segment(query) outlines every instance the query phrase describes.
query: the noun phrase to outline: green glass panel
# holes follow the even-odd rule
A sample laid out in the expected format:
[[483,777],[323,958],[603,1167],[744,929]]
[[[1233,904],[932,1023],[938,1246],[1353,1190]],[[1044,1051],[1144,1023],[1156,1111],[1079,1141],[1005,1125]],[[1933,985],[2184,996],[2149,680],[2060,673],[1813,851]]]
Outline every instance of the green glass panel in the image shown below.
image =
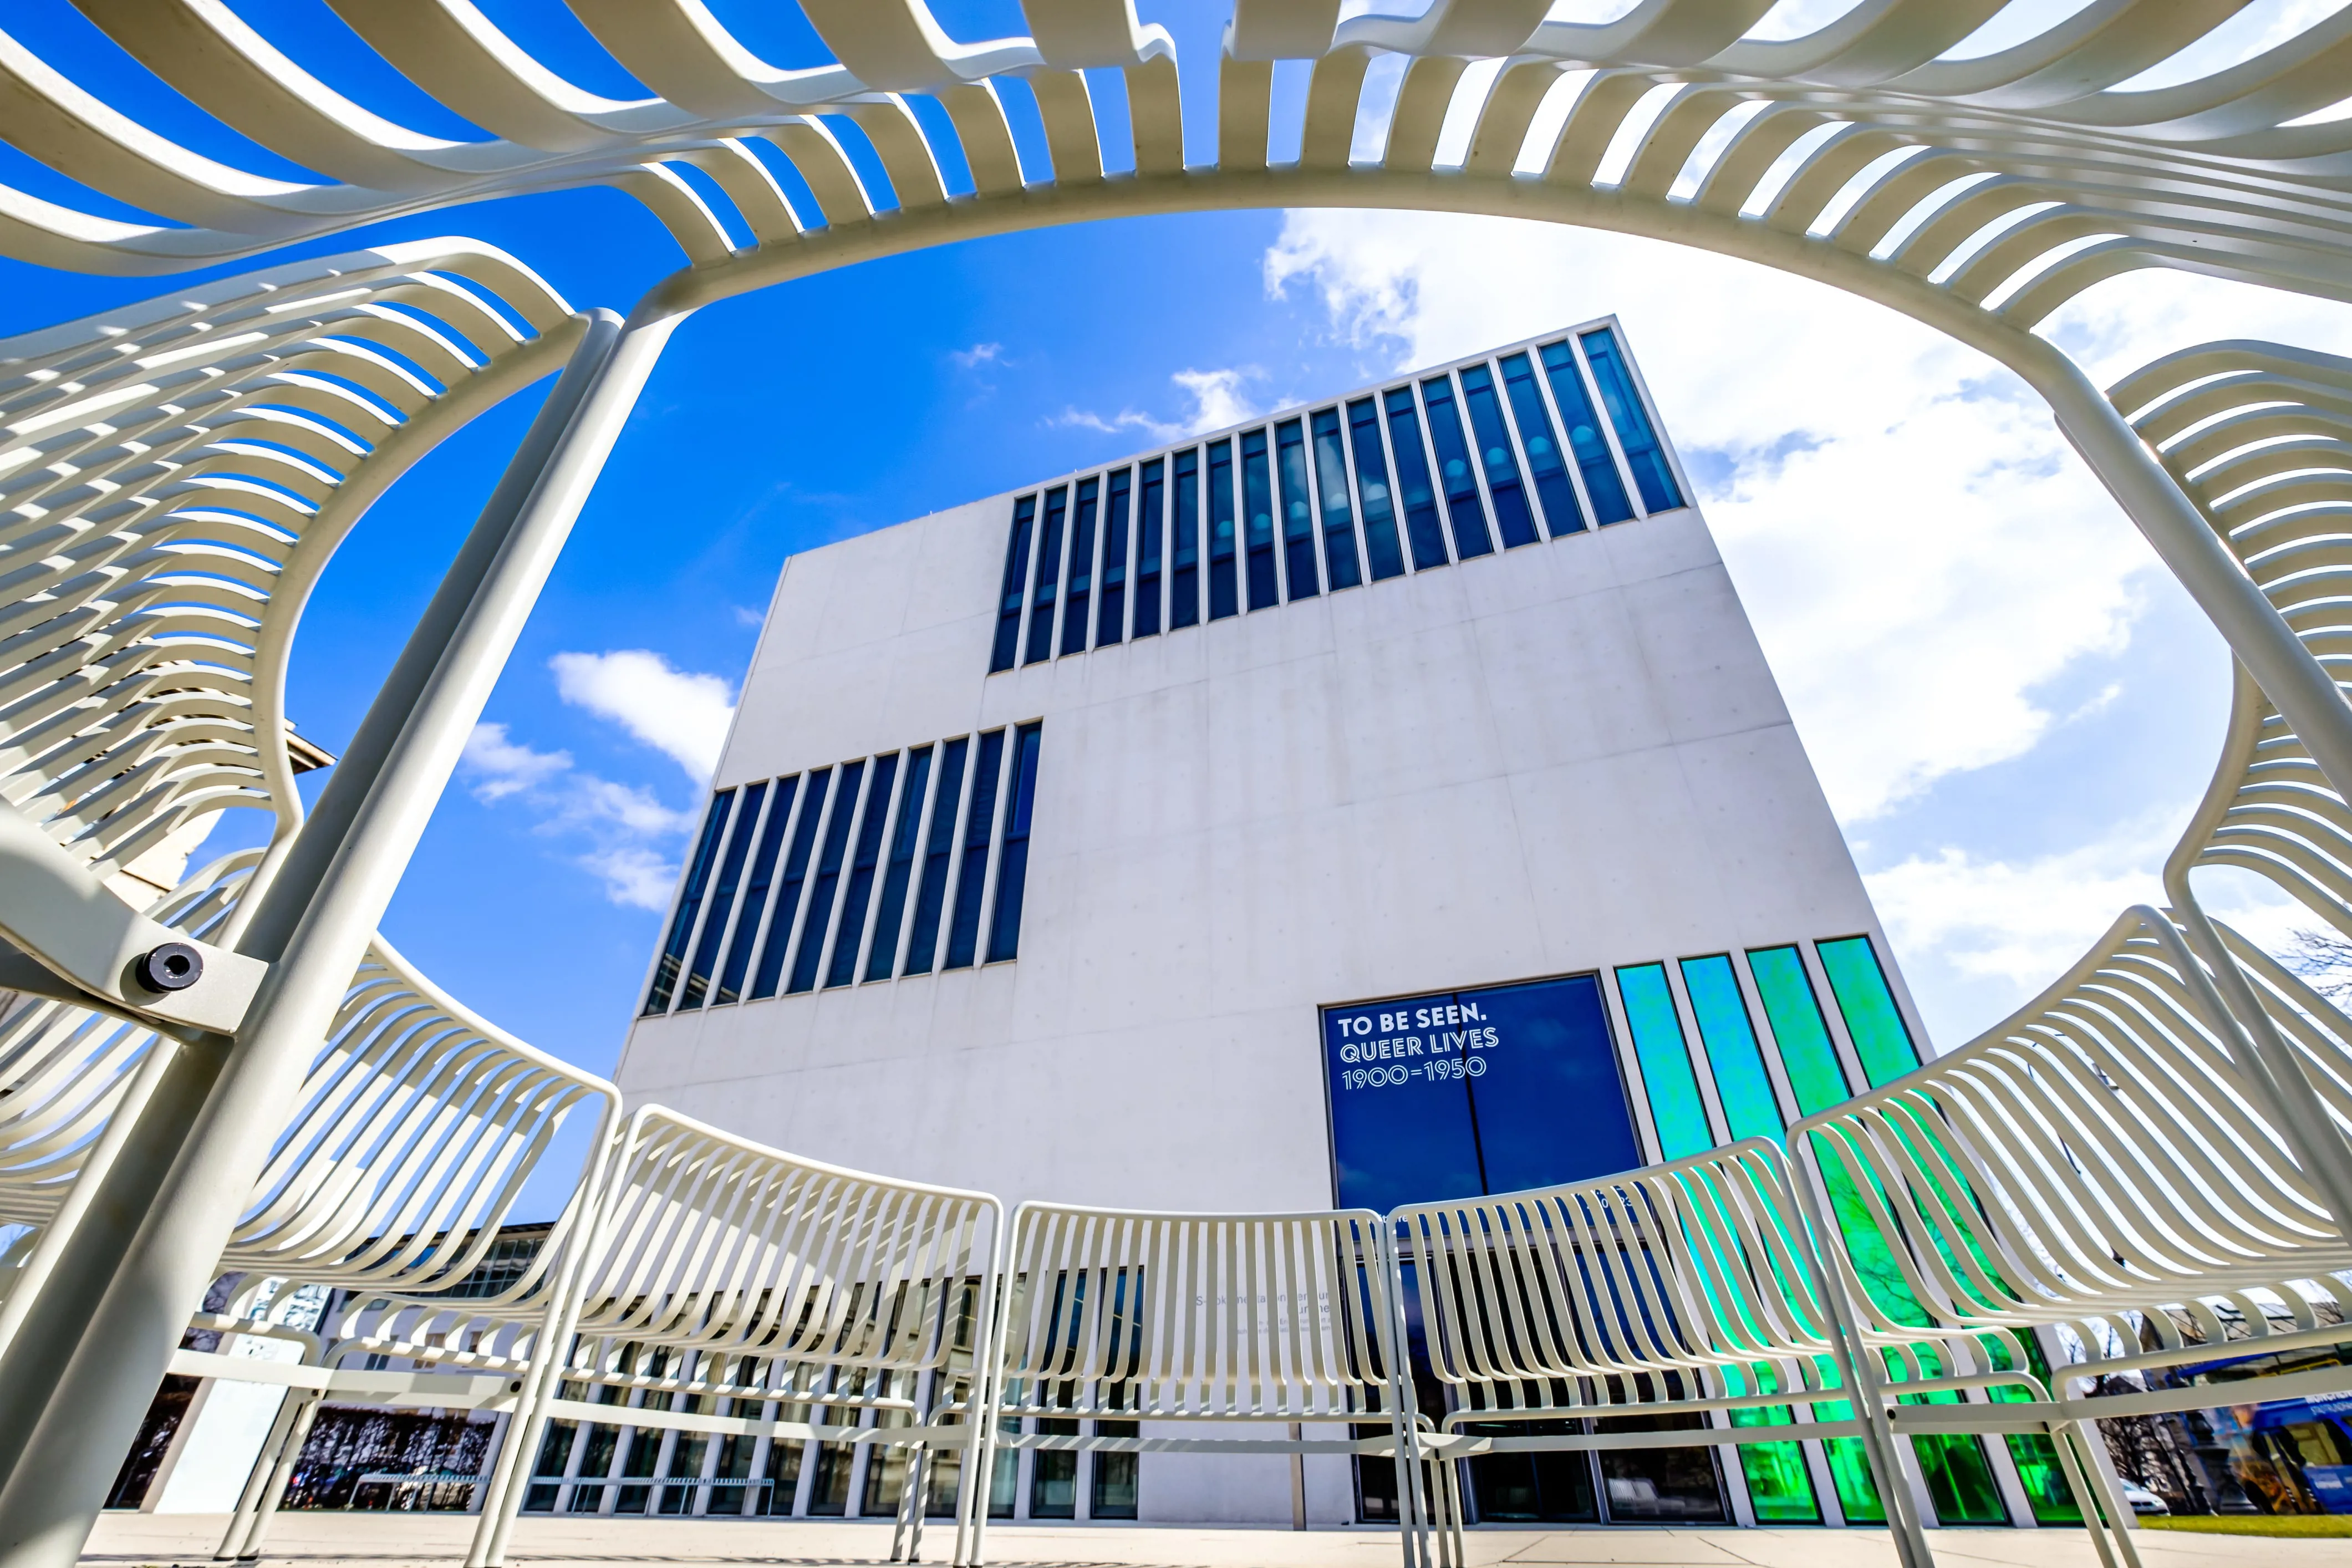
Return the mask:
[[1749,952],[1750,970],[1801,1113],[1808,1117],[1850,1098],[1852,1093],[1797,947],[1790,946]]
[[[1886,1514],[1873,1477],[1864,1443],[1860,1437],[1842,1437],[1824,1440],[1823,1448],[1845,1521],[1850,1525],[1886,1523]],[[1822,1405],[1815,1406],[1822,1421],[1852,1419],[1850,1405]]]
[[1918,1054],[1868,937],[1859,936],[1815,943],[1823,968],[1863,1068],[1873,1088],[1889,1081],[1919,1066]]
[[1616,975],[1664,1158],[1671,1160],[1703,1152],[1714,1144],[1663,963],[1617,969]]
[[1755,1137],[1780,1139],[1785,1127],[1728,956],[1717,955],[1681,961],[1685,983],[1713,1069],[1728,1127],[1735,1140]]
[[[2082,1514],[2052,1438],[2043,1433],[2007,1434],[2006,1442],[2036,1521],[2047,1525],[2081,1524]],[[2030,1331],[2020,1333],[2028,1370],[2047,1387],[2051,1379],[2050,1367],[2037,1335]],[[1991,1387],[1988,1396],[1996,1403],[2021,1403],[2032,1401],[2034,1394],[2021,1386],[2011,1384]]]
[[2082,1515],[2065,1477],[2053,1440],[2042,1433],[2006,1435],[2010,1453],[2037,1522],[2045,1525],[2081,1524]]
[[[1921,1435],[1911,1439],[1940,1524],[2006,1524],[2009,1513],[2001,1500],[1980,1441],[1972,1434]],[[1962,1397],[1955,1390],[1928,1394],[1906,1396],[1905,1404],[1958,1404]]]
[[[1801,1446],[1793,1442],[1744,1445],[1738,1450],[1755,1519],[1759,1524],[1818,1523],[1821,1514]],[[1738,1408],[1729,1413],[1734,1426],[1785,1425],[1794,1419],[1789,1407]]]

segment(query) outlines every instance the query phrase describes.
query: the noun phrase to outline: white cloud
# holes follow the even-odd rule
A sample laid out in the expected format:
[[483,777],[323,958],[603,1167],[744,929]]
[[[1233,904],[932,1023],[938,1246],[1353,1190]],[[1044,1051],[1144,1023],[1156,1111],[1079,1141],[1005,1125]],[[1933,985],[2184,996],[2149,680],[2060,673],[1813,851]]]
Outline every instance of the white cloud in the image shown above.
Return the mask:
[[574,765],[569,752],[543,752],[510,740],[505,723],[478,723],[469,735],[462,754],[461,768],[476,779],[471,792],[487,805],[537,786]]
[[669,755],[698,784],[709,779],[715,768],[734,710],[734,696],[726,681],[716,676],[678,671],[658,654],[642,648],[599,653],[561,652],[549,660],[563,700],[621,724],[634,738]]
[[616,904],[660,912],[667,910],[677,875],[677,866],[642,847],[625,847],[581,856],[579,863],[604,880],[608,900]]
[[975,369],[982,365],[1000,363],[1004,349],[1000,342],[989,342],[977,343],[968,350],[950,351],[949,357],[959,366],[967,370]]
[[513,798],[529,807],[536,817],[533,834],[585,842],[589,848],[570,858],[602,880],[607,899],[618,905],[658,910],[667,908],[678,867],[655,847],[689,833],[697,821],[692,813],[669,810],[646,788],[619,784],[577,769],[569,751],[543,752],[512,739],[506,723],[486,722],[476,725],[462,753],[460,767],[476,798],[492,806]]
[[2084,847],[2016,862],[1984,857],[1951,846],[1867,875],[1864,879],[1889,935],[1899,948],[1936,951],[1964,977],[2003,980],[2020,1000],[2038,990],[2083,954],[2096,937],[2131,904],[2165,905],[2158,868],[2182,826],[2178,816],[2137,821]]
[[1087,429],[1106,434],[1139,432],[1155,441],[1167,441],[1241,423],[1262,410],[1240,390],[1246,382],[1262,379],[1264,373],[1254,365],[1203,371],[1189,368],[1174,373],[1170,379],[1190,402],[1190,413],[1175,420],[1165,421],[1128,407],[1110,416],[1072,407],[1046,421],[1050,426]]

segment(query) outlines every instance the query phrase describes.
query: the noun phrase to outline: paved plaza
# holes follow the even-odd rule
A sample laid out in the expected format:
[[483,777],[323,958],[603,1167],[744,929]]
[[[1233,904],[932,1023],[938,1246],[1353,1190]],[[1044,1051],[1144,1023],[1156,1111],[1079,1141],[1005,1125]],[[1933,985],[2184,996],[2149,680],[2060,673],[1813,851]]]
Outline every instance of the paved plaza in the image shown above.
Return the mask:
[[[510,1563],[878,1564],[887,1560],[888,1524],[774,1521],[712,1521],[524,1518],[516,1526]],[[990,1531],[990,1561],[1004,1568],[1388,1568],[1398,1561],[1394,1533],[1374,1529],[1288,1531],[1111,1527],[1003,1527]],[[1502,1564],[1639,1564],[1674,1568],[1894,1568],[1896,1559],[1885,1532],[1866,1531],[1612,1529],[1482,1530],[1468,1535],[1468,1568]],[[268,1560],[297,1568],[393,1568],[461,1561],[474,1523],[468,1516],[369,1513],[281,1514],[274,1529]],[[2298,1568],[2346,1562],[2347,1542],[2340,1539],[2276,1539],[2140,1531],[2134,1540],[2147,1568]],[[103,1515],[81,1561],[91,1568],[207,1562],[226,1521],[217,1515]],[[2084,1533],[2073,1531],[1941,1530],[1929,1536],[1938,1562],[1958,1568],[2095,1568],[2096,1557]],[[944,1563],[951,1531],[926,1531],[925,1560]]]

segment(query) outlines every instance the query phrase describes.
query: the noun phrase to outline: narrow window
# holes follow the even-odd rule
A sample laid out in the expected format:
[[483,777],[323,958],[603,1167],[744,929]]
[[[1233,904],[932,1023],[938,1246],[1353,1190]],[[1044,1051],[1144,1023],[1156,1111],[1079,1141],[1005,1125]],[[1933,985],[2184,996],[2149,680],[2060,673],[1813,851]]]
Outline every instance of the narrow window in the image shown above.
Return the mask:
[[1209,597],[1208,619],[1213,620],[1235,615],[1239,609],[1235,559],[1236,552],[1232,440],[1212,442],[1208,447]]
[[1569,478],[1553,424],[1536,382],[1528,354],[1520,352],[1500,361],[1506,387],[1524,443],[1529,466],[1551,536],[1584,531],[1588,525]]
[[898,964],[898,934],[907,914],[907,883],[915,869],[915,837],[922,830],[923,790],[931,781],[931,747],[919,745],[907,754],[907,793],[898,798],[898,823],[890,832],[890,867],[882,875],[882,903],[874,910],[874,955],[866,961],[866,979],[887,981]]
[[1242,438],[1244,516],[1245,531],[1247,607],[1254,612],[1280,603],[1276,562],[1272,485],[1266,432],[1262,429],[1246,433]]
[[753,858],[740,917],[722,965],[713,1004],[731,1005],[740,1000],[761,921],[766,910],[780,849],[785,837],[799,781],[798,775],[779,780]]
[[1442,374],[1423,382],[1424,400],[1457,560],[1492,553],[1494,547],[1452,388],[1451,378]]
[[1604,328],[1582,334],[1580,340],[1628,465],[1632,468],[1645,510],[1653,513],[1680,508],[1684,502],[1612,331]]
[[1125,635],[1125,597],[1129,542],[1130,469],[1122,468],[1110,475],[1104,511],[1100,595],[1095,646],[1103,647],[1121,643]]
[[813,770],[807,776],[797,823],[785,860],[783,878],[754,972],[751,999],[772,997],[780,982],[798,915],[804,879],[828,795],[833,769]]
[[1785,1124],[1728,956],[1717,955],[1681,961],[1685,983],[1714,1074],[1727,1125],[1734,1141],[1759,1136],[1780,1140]]
[[1672,1160],[1704,1152],[1715,1144],[1663,963],[1618,968],[1615,973],[1664,1159]]
[[900,758],[894,753],[877,758],[851,858],[850,875],[844,892],[842,914],[824,984],[829,987],[849,984],[854,979],[872,889],[880,861],[887,812]]
[[945,744],[941,765],[941,774],[930,816],[922,871],[909,934],[905,974],[929,973],[933,967],[939,929],[952,858],[954,830],[962,791],[969,741],[961,737]]
[[709,993],[709,984],[734,903],[768,785],[765,781],[746,786],[721,858],[717,881],[710,896],[709,912],[696,947],[678,1006],[682,1009],[701,1007]]
[[1810,1116],[1850,1098],[1853,1092],[1830,1037],[1799,950],[1793,945],[1748,952],[1749,967],[1801,1116]]
[[1005,732],[1000,729],[982,735],[978,754],[948,942],[948,953],[942,968],[950,969],[971,966],[977,950],[989,847],[992,840]]
[[1032,664],[1045,660],[1052,654],[1055,616],[1056,584],[1062,552],[1063,527],[1066,512],[1067,487],[1059,487],[1046,493],[1033,590],[1029,632],[1024,664]]
[[1416,572],[1449,564],[1436,507],[1435,497],[1412,388],[1402,387],[1388,391],[1385,400],[1399,497],[1405,514],[1406,531]]
[[1025,875],[1041,740],[1041,723],[1029,723],[1017,729],[1011,794],[1005,804],[1003,847],[999,858],[997,883],[987,951],[987,963],[1016,958],[1025,885]]
[[1024,496],[1013,503],[1013,537],[1004,542],[1004,590],[996,606],[996,648],[988,659],[988,674],[1013,668],[1013,656],[1021,649],[1021,586],[1029,578],[1029,538],[1037,517],[1037,497]]
[[1171,543],[1171,598],[1169,625],[1171,630],[1197,625],[1200,617],[1199,584],[1200,537],[1199,450],[1195,448],[1177,454],[1173,460],[1173,517]]
[[1824,971],[1863,1068],[1874,1089],[1899,1077],[1920,1065],[1916,1047],[1890,989],[1869,936],[1856,936],[1815,943]]
[[1630,520],[1633,513],[1622,479],[1603,436],[1570,343],[1565,341],[1542,346],[1540,353],[1559,414],[1568,427],[1570,444],[1598,523],[1605,525]]
[[843,765],[835,809],[825,829],[814,879],[811,885],[809,908],[793,963],[787,994],[803,993],[813,988],[824,947],[854,819],[858,816],[859,788],[866,764],[862,761]]
[[1538,542],[1539,537],[1528,500],[1507,427],[1488,366],[1479,363],[1460,372],[1465,401],[1503,544],[1506,549]]
[[1295,418],[1277,426],[1276,442],[1283,523],[1284,568],[1290,601],[1318,595],[1319,589],[1315,560],[1313,510],[1308,490],[1303,423]]
[[1163,460],[1155,458],[1141,464],[1137,577],[1133,635],[1138,637],[1159,634],[1161,624],[1161,576],[1164,515]]
[[1334,592],[1360,584],[1362,580],[1338,409],[1319,410],[1312,417],[1317,484],[1319,488],[1324,544],[1324,563],[1329,588]]
[[1366,542],[1371,579],[1376,582],[1402,574],[1404,570],[1374,399],[1365,398],[1349,404],[1349,434],[1365,522]]
[[652,1016],[667,1012],[685,959],[687,946],[701,908],[711,867],[734,800],[733,789],[714,795],[693,856],[669,932],[663,948],[642,1015]]
[[1080,653],[1087,649],[1095,555],[1098,480],[1090,478],[1078,484],[1066,574],[1060,654]]

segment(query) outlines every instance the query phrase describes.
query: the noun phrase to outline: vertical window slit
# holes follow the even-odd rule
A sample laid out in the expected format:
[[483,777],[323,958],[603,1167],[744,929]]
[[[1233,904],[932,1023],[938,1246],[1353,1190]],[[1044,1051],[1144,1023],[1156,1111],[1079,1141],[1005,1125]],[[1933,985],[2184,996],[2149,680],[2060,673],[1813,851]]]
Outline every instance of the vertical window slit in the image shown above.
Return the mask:
[[1042,724],[1034,722],[1017,728],[1011,793],[1005,804],[1003,847],[999,853],[997,882],[987,951],[987,963],[1012,960],[1017,956],[1030,836],[1042,734]]
[[699,914],[712,863],[735,798],[731,788],[714,795],[689,865],[675,915],[643,1010],[644,1016],[667,1012],[685,959],[686,949]]
[[910,975],[929,973],[933,967],[940,925],[952,861],[955,826],[961,799],[970,738],[958,738],[944,744],[940,779],[934,795],[921,875],[910,927],[904,973]]
[[918,845],[921,811],[935,749],[925,745],[909,752],[908,774],[891,836],[888,860],[877,912],[871,951],[864,978],[869,981],[891,978],[897,963],[907,894]]
[[768,901],[779,855],[789,824],[800,777],[794,775],[777,781],[757,850],[753,856],[743,907],[723,963],[714,998],[714,1005],[731,1005],[740,999]]
[[991,674],[1012,668],[1015,661],[1034,512],[1034,496],[1016,500],[1009,540],[1000,602],[1000,614],[992,657]]
[[824,983],[828,987],[847,985],[854,980],[872,890],[880,860],[887,812],[900,760],[898,753],[877,758],[851,859],[850,875],[844,892],[842,915]]
[[764,781],[745,787],[719,864],[718,878],[710,896],[709,910],[696,944],[679,1008],[700,1008],[708,995],[709,984],[733,905],[768,785]]
[[833,770],[828,767],[810,772],[783,868],[783,878],[754,972],[751,999],[763,999],[775,995],[797,920],[807,868],[830,789]]
[[967,815],[963,853],[958,874],[946,960],[941,967],[949,969],[971,966],[977,949],[989,851],[1000,781],[1005,732],[1001,729],[981,736],[972,789],[972,800]]
[[1092,595],[1096,543],[1096,528],[1098,497],[1098,480],[1090,478],[1078,484],[1066,571],[1059,652],[1065,655],[1084,652],[1087,645],[1089,610]]
[[861,761],[844,765],[837,797],[824,833],[815,879],[811,886],[809,910],[793,959],[787,994],[802,993],[813,988],[824,947],[854,818],[858,815],[859,785],[866,773],[866,763]]

